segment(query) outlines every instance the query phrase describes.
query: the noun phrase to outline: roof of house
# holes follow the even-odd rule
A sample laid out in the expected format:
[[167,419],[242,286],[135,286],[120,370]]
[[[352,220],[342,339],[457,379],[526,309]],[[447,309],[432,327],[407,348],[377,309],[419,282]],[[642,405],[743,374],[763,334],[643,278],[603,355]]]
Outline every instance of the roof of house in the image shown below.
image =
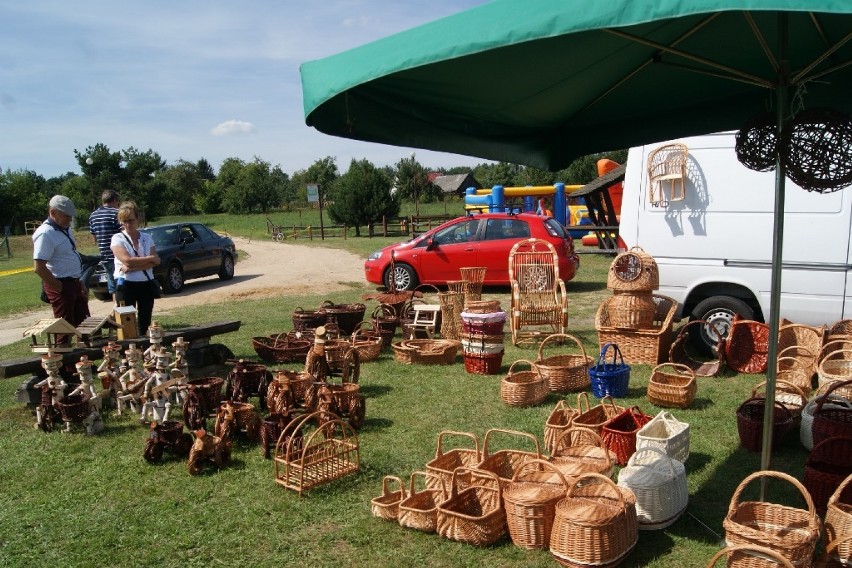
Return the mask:
[[468,174],[446,175],[437,177],[433,182],[441,188],[444,193],[464,193],[464,190],[472,186],[479,187],[478,183],[469,172]]

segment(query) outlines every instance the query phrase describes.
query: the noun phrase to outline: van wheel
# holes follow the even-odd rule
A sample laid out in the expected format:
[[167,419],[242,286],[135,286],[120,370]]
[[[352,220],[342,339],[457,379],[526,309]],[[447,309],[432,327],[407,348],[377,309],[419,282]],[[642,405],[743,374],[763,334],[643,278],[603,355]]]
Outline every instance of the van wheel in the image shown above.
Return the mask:
[[729,296],[714,296],[701,301],[693,310],[691,320],[706,320],[709,325],[700,327],[700,334],[690,334],[690,339],[697,350],[707,356],[713,356],[712,348],[717,342],[715,333],[709,328],[711,324],[722,333],[723,337],[727,338],[729,333],[734,316],[738,314],[742,319],[754,319],[754,311],[749,305],[740,299]]

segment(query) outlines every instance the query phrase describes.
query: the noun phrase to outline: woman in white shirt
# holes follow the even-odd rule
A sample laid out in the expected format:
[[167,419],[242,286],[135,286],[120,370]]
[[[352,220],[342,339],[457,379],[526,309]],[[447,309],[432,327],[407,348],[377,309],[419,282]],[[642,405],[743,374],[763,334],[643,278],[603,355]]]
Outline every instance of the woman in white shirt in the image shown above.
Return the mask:
[[[160,259],[156,252],[151,236],[139,231],[139,217],[137,205],[132,200],[121,204],[118,210],[118,219],[122,227],[122,231],[113,235],[110,247],[115,257],[116,301],[128,306],[135,306],[137,310],[137,323],[140,336],[145,336],[151,321],[155,297],[153,278],[153,267],[159,265]],[[119,284],[123,279],[123,285]]]

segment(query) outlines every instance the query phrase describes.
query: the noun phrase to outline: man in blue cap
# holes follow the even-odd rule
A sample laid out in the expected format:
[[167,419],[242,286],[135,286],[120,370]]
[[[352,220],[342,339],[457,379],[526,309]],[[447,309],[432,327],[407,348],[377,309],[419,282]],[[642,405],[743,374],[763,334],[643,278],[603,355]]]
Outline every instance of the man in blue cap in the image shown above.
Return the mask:
[[90,315],[87,295],[79,279],[82,274],[82,265],[71,228],[72,221],[77,211],[71,199],[62,195],[54,195],[49,202],[48,219],[33,233],[34,251],[34,271],[41,278],[43,289],[56,317],[63,318],[75,327]]

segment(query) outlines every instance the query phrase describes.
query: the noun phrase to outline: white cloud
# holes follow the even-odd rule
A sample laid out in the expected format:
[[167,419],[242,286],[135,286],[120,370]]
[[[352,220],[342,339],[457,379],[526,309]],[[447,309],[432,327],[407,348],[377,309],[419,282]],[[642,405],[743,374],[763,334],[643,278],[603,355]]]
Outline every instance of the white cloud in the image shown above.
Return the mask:
[[247,134],[252,132],[255,130],[255,126],[251,122],[240,121],[233,119],[219,124],[210,131],[211,134],[215,136],[225,136],[235,134]]

